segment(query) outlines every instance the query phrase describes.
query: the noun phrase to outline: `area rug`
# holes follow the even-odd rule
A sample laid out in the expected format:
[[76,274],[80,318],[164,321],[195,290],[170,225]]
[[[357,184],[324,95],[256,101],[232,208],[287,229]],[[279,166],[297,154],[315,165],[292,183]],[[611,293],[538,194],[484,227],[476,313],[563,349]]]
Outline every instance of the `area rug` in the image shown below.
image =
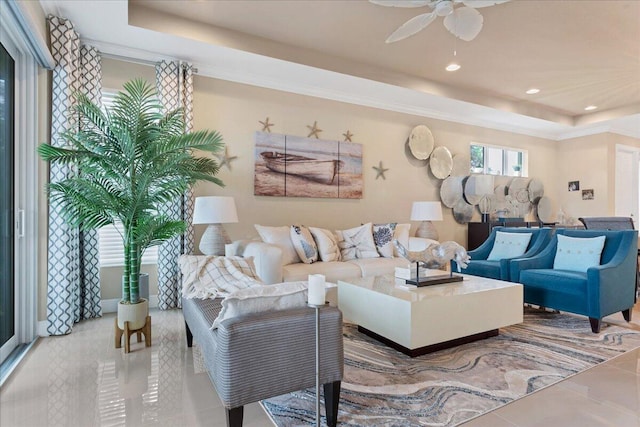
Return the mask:
[[[600,334],[592,334],[587,318],[526,308],[524,323],[501,329],[498,336],[412,359],[358,332],[355,325],[344,325],[345,368],[339,405],[338,424],[352,426],[454,426],[640,346],[640,332],[618,326],[604,324]],[[315,387],[260,402],[278,427],[287,427],[313,424],[315,419]],[[325,426],[324,405],[321,410]]]

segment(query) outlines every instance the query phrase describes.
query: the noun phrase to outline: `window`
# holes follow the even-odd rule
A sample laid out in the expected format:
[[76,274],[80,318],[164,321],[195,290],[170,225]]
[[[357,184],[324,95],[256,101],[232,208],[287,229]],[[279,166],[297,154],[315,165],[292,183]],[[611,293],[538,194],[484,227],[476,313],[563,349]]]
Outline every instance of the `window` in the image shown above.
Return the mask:
[[[124,265],[124,250],[122,237],[123,227],[121,223],[117,223],[100,228],[98,232],[99,240],[99,255],[101,267],[120,266]],[[157,264],[157,258],[158,246],[152,246],[145,251],[142,256],[142,264]]]
[[[122,237],[123,227],[120,222],[98,229],[100,267],[119,266],[124,265],[124,250]],[[158,246],[154,246],[147,249],[142,256],[142,264],[157,264],[157,258]],[[110,108],[113,103],[117,91],[102,90],[102,104],[104,108]]]
[[527,152],[523,150],[518,150],[511,148],[474,143],[470,144],[470,172],[473,173],[508,176],[528,176]]

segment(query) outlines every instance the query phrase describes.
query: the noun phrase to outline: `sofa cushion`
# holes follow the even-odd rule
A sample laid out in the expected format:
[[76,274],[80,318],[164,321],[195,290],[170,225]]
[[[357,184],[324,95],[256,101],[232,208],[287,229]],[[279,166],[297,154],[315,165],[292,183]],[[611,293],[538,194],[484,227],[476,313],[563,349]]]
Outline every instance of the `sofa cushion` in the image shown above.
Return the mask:
[[284,266],[282,270],[283,276],[283,281],[303,281],[308,280],[308,274],[324,274],[327,282],[336,282],[341,279],[357,277],[361,277],[361,271],[357,266],[346,262],[334,261],[332,262],[316,262],[312,264],[306,264],[300,263]]
[[408,260],[404,258],[370,258],[366,259],[355,259],[344,263],[356,266],[359,269],[358,276],[367,277],[385,274],[389,274],[394,272],[396,267],[408,267],[410,264]]
[[534,287],[547,290],[551,293],[560,293],[574,295],[583,295],[586,293],[587,281],[587,273],[564,270],[544,269],[521,270],[519,281],[526,287]]
[[461,270],[462,273],[477,276],[492,278],[497,280],[501,280],[501,275],[500,260],[493,261],[485,260],[473,260],[467,264],[467,268]]
[[523,255],[526,251],[531,239],[532,233],[513,233],[497,231],[493,247],[487,258],[490,261],[500,260],[500,259],[517,257]]
[[226,319],[243,315],[252,314],[268,311],[276,311],[304,307],[307,305],[308,286],[306,282],[299,281],[271,285],[267,285],[239,290],[228,295],[222,302],[222,308],[218,316],[214,321],[212,325],[212,329],[217,328],[220,323]]
[[588,268],[600,265],[600,260],[606,237],[604,235],[590,238],[571,237],[560,234],[556,236],[558,240],[553,269],[568,270],[582,272],[586,272]]
[[225,257],[183,255],[178,258],[178,264],[183,276],[182,287],[182,294],[184,298],[213,298],[219,295],[223,296],[238,290],[262,285],[255,268],[252,257],[245,258],[237,256]]
[[282,256],[283,265],[301,262],[300,258],[297,253],[293,245],[290,235],[290,231],[288,226],[284,226],[274,227],[255,224],[254,227],[255,227],[263,242],[273,244],[278,246],[281,248],[283,257]]
[[360,258],[375,258],[380,257],[375,245],[372,232],[372,223],[368,223],[361,226],[345,230],[337,231],[336,232],[338,239],[338,244],[341,250],[342,261],[345,261]]
[[320,260],[325,262],[336,261],[341,261],[341,254],[336,235],[332,231],[325,229],[313,227],[308,227],[317,245]]
[[295,250],[303,263],[309,264],[318,260],[319,256],[317,246],[308,227],[300,225],[293,225],[290,229],[290,237]]

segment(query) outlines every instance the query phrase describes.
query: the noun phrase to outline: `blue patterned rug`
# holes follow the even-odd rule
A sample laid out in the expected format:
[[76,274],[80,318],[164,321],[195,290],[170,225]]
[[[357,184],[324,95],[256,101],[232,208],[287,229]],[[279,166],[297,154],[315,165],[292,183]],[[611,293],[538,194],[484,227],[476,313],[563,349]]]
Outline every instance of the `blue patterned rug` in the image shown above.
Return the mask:
[[[344,325],[345,369],[339,405],[338,424],[352,426],[454,426],[640,346],[640,332],[621,327],[604,324],[600,334],[592,334],[587,318],[530,309],[526,309],[524,323],[502,329],[499,336],[412,359],[358,332],[354,325]],[[287,427],[313,424],[315,419],[315,389],[309,389],[262,401],[262,405],[278,427]],[[324,405],[321,409],[325,426]]]

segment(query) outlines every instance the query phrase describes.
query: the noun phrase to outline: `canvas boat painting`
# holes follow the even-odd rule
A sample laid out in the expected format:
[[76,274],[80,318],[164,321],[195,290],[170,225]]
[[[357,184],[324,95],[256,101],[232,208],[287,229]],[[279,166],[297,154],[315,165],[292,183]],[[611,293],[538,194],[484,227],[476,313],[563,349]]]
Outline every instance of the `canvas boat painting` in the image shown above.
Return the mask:
[[254,195],[270,196],[337,198],[362,198],[361,144],[349,144],[353,146],[344,148],[342,142],[321,140],[295,136],[256,132],[255,139],[255,162]]

